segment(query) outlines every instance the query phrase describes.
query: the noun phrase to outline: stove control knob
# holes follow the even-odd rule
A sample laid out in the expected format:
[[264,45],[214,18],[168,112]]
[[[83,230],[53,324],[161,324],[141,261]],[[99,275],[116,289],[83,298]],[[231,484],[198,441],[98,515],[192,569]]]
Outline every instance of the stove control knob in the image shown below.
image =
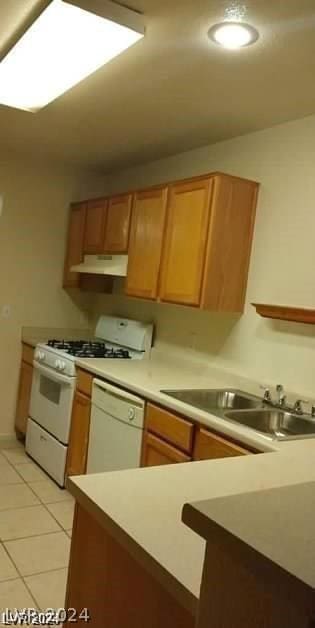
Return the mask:
[[40,362],[44,362],[45,360],[45,353],[43,351],[39,351],[35,353],[35,358]]
[[129,421],[133,421],[135,417],[135,412],[134,408],[129,408],[128,413],[128,417]]
[[66,366],[65,362],[61,360],[57,359],[55,362],[55,366],[56,370],[61,371],[61,372],[65,370]]

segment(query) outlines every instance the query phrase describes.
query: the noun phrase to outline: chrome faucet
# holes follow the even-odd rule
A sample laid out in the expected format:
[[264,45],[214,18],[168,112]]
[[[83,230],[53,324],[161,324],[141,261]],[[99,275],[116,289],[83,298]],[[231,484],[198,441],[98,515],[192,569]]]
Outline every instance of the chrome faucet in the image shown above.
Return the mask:
[[287,397],[284,392],[284,388],[282,384],[279,384],[276,386],[277,398],[274,402],[273,400],[270,389],[262,385],[259,387],[264,391],[263,398],[263,402],[272,406],[276,408],[280,408],[284,411],[293,413],[299,416],[303,416],[307,415],[315,421],[315,403],[311,407],[311,412],[307,413],[302,406],[305,404],[309,404],[310,402],[306,400],[301,399],[297,399],[295,403],[292,406],[287,403]]
[[267,403],[272,404],[272,400],[271,393],[269,388],[262,385],[260,385],[260,389],[264,390],[263,399],[264,402]]
[[[306,404],[310,403],[308,401],[300,399],[298,399],[295,403],[293,407],[293,413],[297,414],[298,415],[303,415],[304,413],[302,404],[306,403]],[[312,411],[313,413],[313,409],[312,407]]]
[[278,406],[282,408],[286,406],[286,402],[287,398],[285,394],[284,393],[284,389],[283,385],[279,384],[276,386],[276,390],[278,394],[278,400],[277,402]]

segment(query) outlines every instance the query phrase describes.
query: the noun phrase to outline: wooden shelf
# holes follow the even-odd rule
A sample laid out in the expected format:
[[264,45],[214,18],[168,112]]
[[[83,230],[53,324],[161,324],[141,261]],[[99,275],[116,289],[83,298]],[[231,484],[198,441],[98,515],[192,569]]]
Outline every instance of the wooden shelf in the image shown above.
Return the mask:
[[289,306],[272,305],[268,304],[262,304],[252,303],[256,310],[259,315],[265,318],[275,319],[293,322],[312,324],[315,324],[315,309],[301,308]]

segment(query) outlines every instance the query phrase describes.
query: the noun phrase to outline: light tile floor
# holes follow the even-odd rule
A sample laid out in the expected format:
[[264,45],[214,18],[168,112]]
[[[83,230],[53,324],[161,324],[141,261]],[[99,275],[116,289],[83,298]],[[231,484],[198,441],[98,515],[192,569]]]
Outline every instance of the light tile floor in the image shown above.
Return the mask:
[[47,607],[62,608],[64,604],[74,505],[73,497],[66,491],[59,488],[25,453],[18,441],[15,447],[8,448],[0,442],[0,614],[7,608],[33,608],[44,611]]

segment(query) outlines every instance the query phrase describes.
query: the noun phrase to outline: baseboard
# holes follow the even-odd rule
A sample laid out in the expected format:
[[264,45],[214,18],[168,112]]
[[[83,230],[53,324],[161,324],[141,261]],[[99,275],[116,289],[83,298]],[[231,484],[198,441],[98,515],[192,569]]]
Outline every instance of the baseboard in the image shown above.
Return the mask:
[[8,448],[12,447],[12,448],[16,447],[18,443],[22,442],[22,441],[18,439],[16,435],[14,433],[12,434],[0,434],[0,445],[4,446]]

